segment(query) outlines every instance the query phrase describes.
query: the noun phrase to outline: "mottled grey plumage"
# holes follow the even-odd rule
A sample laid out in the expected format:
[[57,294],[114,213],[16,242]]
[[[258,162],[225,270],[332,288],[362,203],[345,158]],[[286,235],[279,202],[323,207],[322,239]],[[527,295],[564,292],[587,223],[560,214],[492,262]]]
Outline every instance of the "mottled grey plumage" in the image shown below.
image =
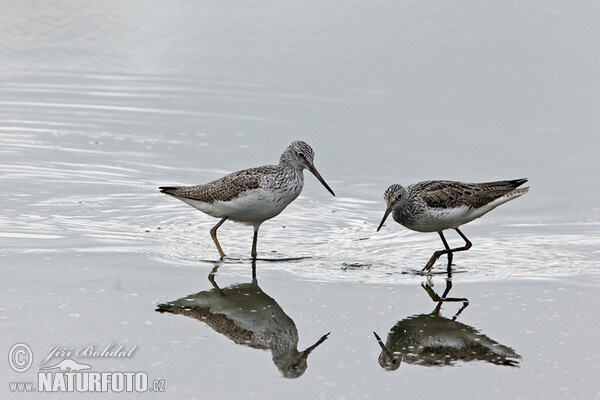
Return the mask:
[[308,355],[326,339],[329,334],[324,335],[314,344],[303,351],[298,351],[298,332],[294,322],[282,309],[276,301],[262,291],[255,279],[251,283],[235,284],[222,289],[215,285],[214,289],[197,293],[168,303],[159,305],[157,311],[183,315],[193,318],[205,323],[217,332],[227,337],[237,344],[259,349],[271,351],[273,361],[284,377],[289,378],[297,378],[306,371]]
[[[483,183],[466,183],[440,180],[434,181],[426,181],[411,185],[405,188],[397,184],[389,186],[384,193],[384,198],[387,208],[378,230],[382,227],[388,215],[392,213],[393,219],[407,228],[421,232],[438,232],[446,250],[435,252],[424,269],[429,270],[440,255],[448,253],[448,271],[450,268],[453,252],[467,250],[472,245],[458,228],[462,225],[482,216],[493,209],[502,204],[526,193],[529,188],[517,189],[528,179],[518,179]],[[442,233],[446,229],[455,229],[465,241],[466,245],[460,248],[450,249]]]
[[258,230],[263,222],[278,215],[301,193],[304,182],[303,170],[307,169],[314,174],[330,193],[334,194],[315,168],[314,163],[314,151],[307,143],[300,141],[295,141],[282,152],[278,165],[268,165],[235,172],[203,185],[176,187],[166,186],[160,187],[161,191],[178,199],[211,216],[222,219],[210,232],[221,257],[225,256],[216,237],[216,230],[226,219],[254,226],[254,237],[252,251],[252,257],[256,258],[256,245]]
[[385,344],[381,343],[382,349],[378,359],[380,365],[387,370],[394,370],[398,368],[401,362],[426,366],[439,366],[452,365],[457,361],[483,361],[498,365],[514,366],[518,364],[521,356],[512,349],[497,342],[468,325],[442,316],[435,312],[430,314],[414,315],[398,322],[390,331]]
[[[160,187],[161,192],[180,198],[194,200],[212,204],[217,201],[226,202],[234,199],[252,189],[279,190],[290,187],[302,189],[304,180],[302,170],[309,167],[303,162],[303,158],[311,164],[314,162],[314,151],[308,144],[302,141],[295,141],[284,151],[280,157],[278,165],[269,165],[247,169],[231,173],[223,177],[202,185],[177,187]],[[297,155],[303,154],[304,158]]]
[[[437,305],[431,313],[411,316],[398,322],[389,332],[386,343],[374,332],[376,338],[382,350],[378,359],[380,365],[387,370],[394,370],[398,368],[401,362],[426,366],[437,366],[452,365],[457,361],[485,361],[498,365],[517,366],[521,357],[514,350],[497,342],[482,334],[472,327],[456,321],[461,312],[468,306],[469,302],[467,298],[447,297],[453,285],[451,280],[447,278],[445,291],[441,297],[433,290],[432,286],[428,283],[422,286]],[[463,302],[462,306],[451,319],[442,317],[440,313],[442,306],[446,302]]]
[[[527,179],[519,179],[517,180],[510,180],[480,183],[466,183],[454,181],[440,180],[435,180],[425,181],[408,186],[406,191],[412,198],[423,201],[428,207],[439,208],[455,208],[459,206],[466,205],[477,208],[487,204],[496,199],[509,193],[527,181]],[[385,192],[384,198],[389,198],[402,186],[398,185],[392,185]]]
[[[212,204],[216,201],[229,201],[239,196],[240,194],[252,189],[258,189],[262,185],[268,187],[272,186],[273,181],[277,181],[277,174],[283,175],[283,171],[275,166],[270,165],[260,167],[252,168],[232,173],[206,184],[194,186],[174,187],[160,187],[161,192],[181,198],[189,199]],[[274,179],[265,178],[268,176]],[[299,179],[296,175],[293,178]]]

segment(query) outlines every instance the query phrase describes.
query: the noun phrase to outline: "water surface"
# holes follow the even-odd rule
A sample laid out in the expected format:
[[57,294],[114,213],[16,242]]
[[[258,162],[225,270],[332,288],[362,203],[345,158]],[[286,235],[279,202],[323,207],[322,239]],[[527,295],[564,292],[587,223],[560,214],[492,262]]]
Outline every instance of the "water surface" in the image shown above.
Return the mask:
[[[53,345],[74,346],[115,342],[139,346],[134,358],[93,361],[95,370],[144,370],[153,379],[165,379],[167,393],[146,396],[292,398],[436,397],[521,398],[592,398],[600,396],[594,377],[598,375],[597,322],[592,316],[598,305],[600,231],[598,142],[598,7],[585,1],[570,4],[473,4],[461,7],[435,3],[306,4],[200,5],[103,2],[97,5],[20,3],[6,8],[0,22],[0,60],[4,66],[0,86],[0,240],[3,352],[19,341],[29,344],[37,358]],[[451,296],[470,300],[455,321],[516,353],[514,365],[496,365],[482,357],[466,361],[445,357],[435,368],[403,361],[396,371],[386,371],[377,360],[382,351],[372,332],[385,340],[395,325],[430,314],[437,308],[424,286],[441,295],[447,285],[444,273],[427,278],[415,273],[441,245],[436,235],[411,232],[389,220],[379,234],[375,231],[384,211],[383,190],[391,183],[409,184],[424,179],[490,180],[529,177],[530,193],[463,227],[474,248],[456,255]],[[203,183],[238,169],[276,162],[281,151],[293,140],[303,139],[315,148],[317,168],[337,194],[334,198],[308,173],[303,194],[278,217],[262,225],[255,282],[250,259],[252,228],[227,222],[219,230],[220,241],[230,258],[220,263],[212,283],[208,278],[219,258],[208,232],[217,221],[156,191],[159,185]],[[302,351],[330,331],[330,336],[313,351],[298,379],[285,379],[276,350],[249,345],[250,326],[243,328],[241,344],[232,339],[236,319],[218,319],[219,329],[200,319],[156,312],[157,305],[216,290],[258,286],[264,307],[277,308],[294,349]],[[9,397],[8,382],[34,380],[36,368],[19,375],[3,362],[0,390]],[[463,304],[446,302],[439,311],[447,325]],[[242,309],[243,320],[253,313],[253,305]],[[449,232],[451,245],[461,240]],[[434,271],[444,271],[442,259]]]

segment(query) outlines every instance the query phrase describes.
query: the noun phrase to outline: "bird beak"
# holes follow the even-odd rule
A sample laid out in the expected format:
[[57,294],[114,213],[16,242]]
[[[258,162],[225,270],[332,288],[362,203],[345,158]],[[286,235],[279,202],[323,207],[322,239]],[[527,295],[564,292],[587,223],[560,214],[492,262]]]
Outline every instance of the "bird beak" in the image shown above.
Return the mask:
[[379,231],[383,225],[385,221],[393,209],[393,207],[391,206],[387,208],[383,217],[377,229],[377,231]]
[[330,332],[321,337],[316,343],[306,349],[302,352],[302,357],[303,359],[307,359],[310,353],[317,347],[325,341],[328,337],[330,333]]
[[389,356],[393,356],[393,352],[391,352],[383,342],[381,338],[378,336],[376,332],[373,332],[373,333],[384,353],[388,354]]
[[330,193],[334,196],[335,196],[335,194],[332,190],[327,184],[321,176],[317,170],[314,165],[311,164],[308,168],[311,173],[317,178]]

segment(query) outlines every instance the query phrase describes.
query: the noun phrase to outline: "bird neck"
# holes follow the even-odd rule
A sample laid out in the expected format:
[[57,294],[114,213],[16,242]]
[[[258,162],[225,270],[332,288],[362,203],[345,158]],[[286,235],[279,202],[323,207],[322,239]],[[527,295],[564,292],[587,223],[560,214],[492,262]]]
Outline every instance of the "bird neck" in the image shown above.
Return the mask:
[[288,175],[292,174],[302,180],[304,167],[301,165],[288,158],[284,158],[283,155],[279,162],[278,167],[282,173]]
[[284,153],[280,158],[278,166],[283,169],[289,170],[293,170],[301,173],[305,167],[300,164],[294,160],[292,159]]
[[397,222],[402,224],[411,221],[412,217],[413,209],[413,205],[407,195],[404,195],[400,201],[395,205],[392,215],[393,219]]

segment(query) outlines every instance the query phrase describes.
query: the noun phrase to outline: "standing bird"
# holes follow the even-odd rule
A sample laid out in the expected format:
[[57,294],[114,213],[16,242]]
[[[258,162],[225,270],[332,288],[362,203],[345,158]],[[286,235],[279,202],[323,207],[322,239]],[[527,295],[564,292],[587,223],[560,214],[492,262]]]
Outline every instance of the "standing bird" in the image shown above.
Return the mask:
[[[398,322],[389,331],[385,344],[377,333],[373,332],[382,350],[378,359],[379,363],[385,370],[392,371],[398,369],[402,362],[425,366],[441,366],[452,365],[459,361],[485,361],[496,365],[513,366],[517,367],[522,357],[512,349],[497,342],[468,325],[455,321],[470,302],[465,298],[447,297],[452,287],[451,279],[446,279],[446,289],[441,297],[435,292],[429,282],[421,285],[437,305],[431,313],[414,315]],[[441,307],[447,301],[464,303],[451,319],[441,316]]]
[[[526,193],[530,187],[516,189],[528,180],[527,179],[510,180],[482,183],[465,183],[453,181],[426,181],[411,185],[405,188],[397,184],[389,186],[384,193],[384,198],[387,208],[377,230],[378,232],[391,212],[395,221],[412,230],[420,232],[438,232],[446,250],[435,251],[422,271],[430,270],[438,258],[444,254],[448,255],[448,271],[451,271],[451,264],[454,252],[467,250],[473,245],[458,228],[462,225],[482,216],[500,205],[516,198]],[[451,249],[443,235],[442,230],[453,228],[462,238],[465,242],[465,246]]]
[[302,190],[304,182],[303,169],[309,169],[331,194],[335,195],[314,166],[314,151],[308,144],[302,141],[294,141],[281,154],[278,165],[268,165],[235,172],[203,185],[184,187],[160,187],[162,193],[168,194],[215,218],[221,219],[210,231],[211,236],[222,258],[226,257],[217,239],[217,230],[227,219],[253,226],[254,232],[251,256],[256,259],[257,253],[257,240],[259,227],[265,221],[278,215],[294,200],[298,197]]
[[[163,304],[159,304],[156,311],[182,315],[199,320],[237,344],[257,349],[267,350],[271,352],[273,362],[285,378],[297,378],[304,374],[308,366],[307,360],[312,351],[325,341],[330,333],[325,334],[312,345],[302,351],[298,350],[299,337],[297,328],[294,322],[284,311],[277,302],[260,288],[254,275],[251,283],[234,284],[222,289],[218,286],[214,278],[218,265],[209,276],[214,289],[204,291]],[[256,267],[253,263],[253,274]]]

